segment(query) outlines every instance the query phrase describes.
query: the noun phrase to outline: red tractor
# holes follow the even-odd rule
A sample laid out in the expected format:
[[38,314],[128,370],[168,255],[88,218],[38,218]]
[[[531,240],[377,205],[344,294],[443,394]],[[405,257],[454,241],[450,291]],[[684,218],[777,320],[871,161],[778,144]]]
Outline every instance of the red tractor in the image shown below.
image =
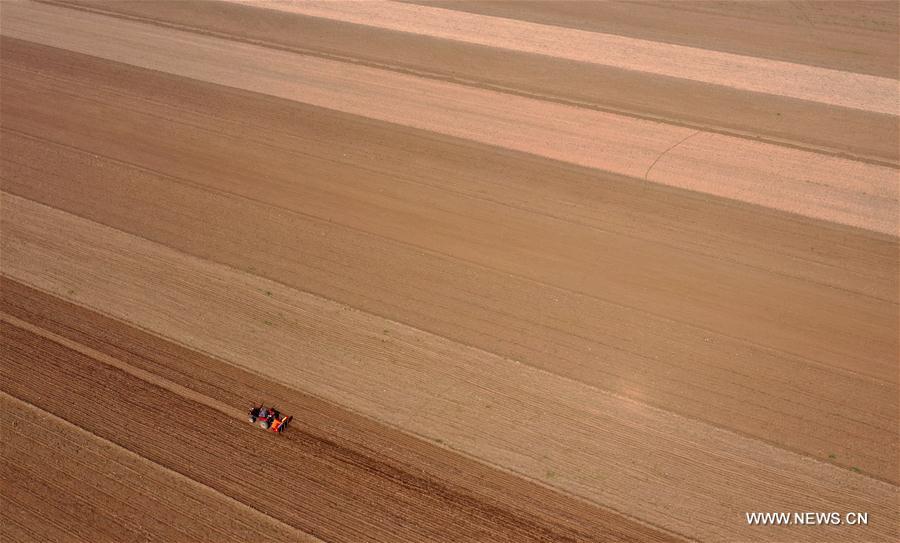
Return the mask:
[[267,407],[260,405],[251,404],[248,415],[248,419],[251,424],[256,424],[265,430],[270,430],[277,433],[281,433],[285,430],[292,419],[292,416],[282,416],[280,412],[274,407]]

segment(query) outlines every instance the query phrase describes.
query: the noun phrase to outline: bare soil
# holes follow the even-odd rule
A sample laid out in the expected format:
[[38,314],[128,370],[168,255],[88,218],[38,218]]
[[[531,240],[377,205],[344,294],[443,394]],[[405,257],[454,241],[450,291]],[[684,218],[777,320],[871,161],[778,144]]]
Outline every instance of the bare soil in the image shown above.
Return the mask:
[[[409,18],[360,24],[297,13],[314,7],[269,9],[232,3],[79,1],[4,5],[0,30],[0,180],[2,184],[2,532],[8,540],[637,541],[897,541],[900,461],[900,270],[897,115],[836,106],[814,89],[800,99],[634,69],[531,52],[527,48],[458,41]],[[841,72],[841,79],[897,78],[896,4],[806,3],[436,2],[496,29],[534,22],[561,40],[574,29],[646,40],[655,49],[687,45],[714,59],[737,53],[762,68],[775,61]],[[745,511],[869,511],[868,527],[748,527]],[[280,437],[245,423],[243,411],[251,400],[275,403],[296,420]],[[840,89],[840,100],[875,105],[863,87]]]

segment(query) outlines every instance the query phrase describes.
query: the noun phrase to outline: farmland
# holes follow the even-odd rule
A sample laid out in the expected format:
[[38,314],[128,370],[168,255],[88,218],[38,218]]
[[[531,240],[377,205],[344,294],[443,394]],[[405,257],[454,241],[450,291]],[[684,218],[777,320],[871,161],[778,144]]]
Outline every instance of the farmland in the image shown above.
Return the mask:
[[[777,3],[367,2],[78,2],[5,2],[0,5],[0,172],[2,183],[2,535],[3,541],[897,541],[900,522],[900,312],[900,142],[896,3]],[[865,526],[753,526],[746,512],[868,512]],[[267,402],[296,417],[286,433],[273,436],[245,422],[249,402]]]

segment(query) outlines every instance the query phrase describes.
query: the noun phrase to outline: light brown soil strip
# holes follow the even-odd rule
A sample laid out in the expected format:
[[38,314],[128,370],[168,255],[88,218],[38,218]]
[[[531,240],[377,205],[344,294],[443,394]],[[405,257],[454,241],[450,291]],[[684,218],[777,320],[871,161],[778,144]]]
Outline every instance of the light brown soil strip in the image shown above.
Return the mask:
[[[162,360],[183,369],[197,363],[200,376],[209,375],[221,386],[283,396],[282,410],[296,409],[297,419],[287,433],[275,436],[166,389],[159,388],[82,353],[91,351],[86,346],[74,351],[31,332],[3,322],[5,389],[82,427],[284,522],[311,532],[328,541],[444,541],[448,540],[495,541],[673,541],[671,536],[487,468],[433,446],[429,446],[279,386],[266,390],[255,387],[266,383],[247,374],[231,372],[238,380],[226,382],[216,370],[224,365],[113,323],[112,333],[118,336],[115,349],[133,359],[147,354],[156,363],[162,358],[156,348],[178,352],[187,358]],[[422,456],[438,460],[451,474],[433,473],[417,459]],[[474,488],[446,485],[442,477],[468,481]],[[121,342],[122,335],[149,339],[147,344]],[[98,405],[117,415],[109,420],[96,416]],[[43,361],[25,379],[23,371],[33,359]],[[377,457],[374,448],[382,448],[390,444],[390,458]],[[348,434],[358,441],[352,445],[339,439]],[[165,500],[169,493],[148,480]],[[235,528],[226,524],[221,531]]]
[[157,3],[120,1],[78,2],[77,7],[144,21],[292,51],[475,86],[691,127],[792,145],[897,165],[900,158],[898,123],[895,117],[690,81],[449,40],[230,3],[173,2]]
[[[18,182],[16,164],[28,161],[32,169],[49,161],[34,156],[45,139],[208,186],[284,205],[294,210],[356,226],[367,225],[374,230],[376,215],[357,223],[349,223],[357,214],[324,207],[324,202],[337,197],[346,210],[363,190],[366,207],[379,205],[379,216],[403,208],[399,199],[413,199],[414,192],[429,191],[415,200],[421,221],[443,221],[444,209],[454,203],[472,212],[489,205],[488,217],[515,210],[530,214],[529,222],[541,221],[541,229],[553,228],[548,217],[571,225],[625,237],[635,242],[655,242],[695,256],[712,256],[783,275],[896,302],[898,298],[897,243],[815,221],[617,177],[466,142],[235,89],[195,81],[3,37],[2,127],[38,136],[29,143],[17,134],[4,134],[6,184]],[[388,237],[447,229],[458,233],[462,227],[458,222],[444,227],[377,229]],[[205,146],[194,145],[191,138],[194,131],[213,134]],[[92,115],[116,117],[117,123],[87,124]],[[51,179],[70,167],[51,168],[40,170]],[[297,195],[308,187],[318,187],[315,198]],[[278,184],[277,198],[268,199],[266,187]],[[242,167],[248,156],[259,157],[253,168]],[[37,99],[59,105],[51,111],[37,104]],[[422,246],[434,244],[423,239],[401,238]],[[594,251],[607,255],[624,249],[610,247]],[[542,252],[557,250],[556,244],[545,243]],[[405,221],[394,215],[388,225]],[[156,130],[165,130],[166,137],[155,137]],[[170,157],[179,156],[177,168]],[[329,198],[321,190],[334,191]],[[252,185],[253,193],[241,191]]]
[[892,115],[900,115],[900,90],[894,77],[880,77],[664,43],[503,18],[472,14],[466,12],[386,1],[348,2],[309,1],[298,3],[258,0],[227,0],[232,2],[422,35],[477,44],[488,47],[513,50],[568,60],[611,66],[622,69],[702,82],[749,91],[782,96]]
[[[0,531],[6,541],[111,541],[142,540],[246,542],[255,540],[276,541],[317,541],[316,539],[215,491],[36,407],[0,391],[2,411],[2,484],[3,508],[11,513],[8,522],[0,523]],[[117,410],[115,404],[102,404],[97,401],[95,415],[98,425],[105,420],[127,420],[130,413]],[[39,518],[27,518],[24,511],[33,511]],[[28,539],[20,539],[19,534],[26,533]]]
[[[893,235],[898,234],[896,169],[707,133],[692,137],[689,146],[670,148],[692,132],[686,129],[445,83],[384,71],[287,53],[266,48],[47,6],[11,4],[4,9],[3,34],[189,77],[296,100],[321,106],[627,175],[641,177],[658,160],[648,180],[674,186],[688,188]],[[808,163],[813,167],[814,184],[798,165]]]
[[[460,451],[677,532],[713,541],[749,537],[743,512],[759,510],[860,510],[893,522],[896,487],[630,401],[469,348],[254,277],[192,258],[80,219],[6,196],[4,202],[4,273],[20,281],[69,297],[77,291],[80,304],[99,309],[295,387],[321,396],[404,429],[443,442]],[[895,522],[868,526],[873,538],[895,538]],[[841,534],[805,529],[790,536],[821,541]],[[153,283],[152,292],[142,286]]]
[[597,32],[606,32],[625,36],[805,64],[886,77],[897,77],[900,69],[900,54],[896,47],[900,6],[894,2],[861,0],[853,2],[773,2],[765,0],[746,0],[739,2],[684,1],[618,1],[586,2],[578,0],[452,1],[415,0],[411,3]]
[[[37,84],[21,87],[20,75],[6,77],[3,122],[89,150],[84,152],[4,132],[4,186],[17,193],[188,252],[242,269],[595,386],[808,454],[890,478],[897,473],[896,443],[897,245],[875,236],[670,191],[572,170],[522,155],[507,155],[291,103],[200,84],[98,61],[42,55],[42,71],[78,91],[79,99]],[[169,177],[107,159],[109,155],[173,175]],[[159,103],[156,88],[178,89]],[[117,123],[89,124],[92,118],[115,118]],[[50,114],[31,104],[55,103]],[[214,135],[196,145],[196,131]]]

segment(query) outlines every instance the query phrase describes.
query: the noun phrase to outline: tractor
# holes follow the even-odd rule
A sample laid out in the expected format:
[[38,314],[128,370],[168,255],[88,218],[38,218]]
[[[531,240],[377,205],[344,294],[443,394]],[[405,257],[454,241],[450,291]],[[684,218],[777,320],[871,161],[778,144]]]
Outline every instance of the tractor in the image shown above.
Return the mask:
[[276,433],[280,433],[284,431],[292,419],[292,416],[283,416],[274,406],[268,407],[261,405],[251,404],[248,414],[248,421],[252,424],[256,424],[261,428],[265,430],[270,430]]

